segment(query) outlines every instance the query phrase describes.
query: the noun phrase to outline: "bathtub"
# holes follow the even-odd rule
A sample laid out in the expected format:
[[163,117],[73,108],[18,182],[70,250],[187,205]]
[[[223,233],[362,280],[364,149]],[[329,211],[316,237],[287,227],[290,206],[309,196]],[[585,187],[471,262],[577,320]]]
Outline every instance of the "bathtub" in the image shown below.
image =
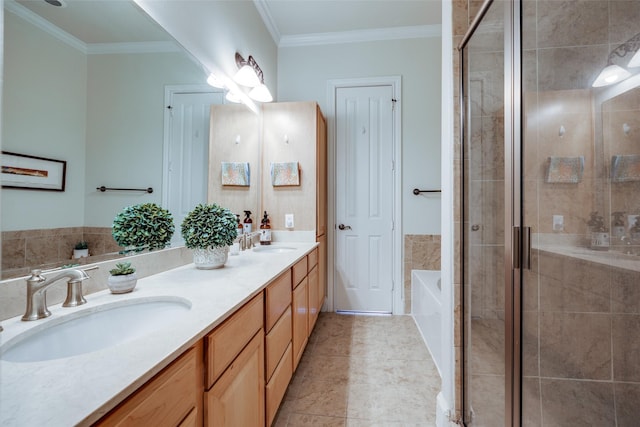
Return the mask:
[[432,270],[412,270],[411,287],[411,312],[415,322],[437,367],[439,372],[442,372],[442,355],[441,334],[442,312],[441,285],[441,276],[440,271]]

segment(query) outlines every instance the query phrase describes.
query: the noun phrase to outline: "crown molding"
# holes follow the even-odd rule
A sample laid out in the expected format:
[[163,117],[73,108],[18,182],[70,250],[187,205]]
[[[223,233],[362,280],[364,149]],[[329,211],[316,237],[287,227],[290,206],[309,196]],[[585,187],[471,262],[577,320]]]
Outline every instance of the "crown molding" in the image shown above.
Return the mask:
[[386,28],[324,33],[313,33],[297,35],[286,35],[281,37],[278,47],[290,47],[333,44],[352,43],[389,40],[420,38],[441,37],[442,25],[424,25],[422,26],[411,26]]
[[86,54],[87,52],[87,45],[77,38],[56,26],[25,7],[12,0],[6,0],[4,2],[6,10],[16,15],[59,40],[72,47]]
[[281,39],[281,35],[279,30],[272,15],[268,5],[264,0],[253,0],[255,6],[258,12],[261,17],[264,24],[271,36],[277,47],[279,44]]
[[87,54],[118,54],[141,53],[159,53],[182,52],[182,48],[177,43],[170,41],[165,42],[161,41],[156,42],[138,42],[116,43],[99,43],[87,44]]
[[55,38],[85,54],[117,54],[140,53],[158,53],[177,52],[182,51],[181,47],[174,41],[159,42],[138,42],[116,43],[85,43],[79,39],[58,27],[27,8],[12,0],[5,0],[5,9],[14,14],[43,31],[49,34]]

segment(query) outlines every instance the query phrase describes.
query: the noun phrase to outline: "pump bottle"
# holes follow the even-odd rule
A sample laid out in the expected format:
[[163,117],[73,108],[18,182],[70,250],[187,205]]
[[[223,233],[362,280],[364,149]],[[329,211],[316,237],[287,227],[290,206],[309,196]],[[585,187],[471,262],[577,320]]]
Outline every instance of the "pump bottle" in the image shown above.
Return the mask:
[[252,231],[252,219],[250,218],[251,212],[252,211],[246,210],[243,212],[245,213],[245,217],[243,223],[243,232],[246,233],[251,233]]
[[261,222],[260,229],[260,245],[271,245],[271,227],[269,221],[268,215],[266,211],[264,211],[264,215]]

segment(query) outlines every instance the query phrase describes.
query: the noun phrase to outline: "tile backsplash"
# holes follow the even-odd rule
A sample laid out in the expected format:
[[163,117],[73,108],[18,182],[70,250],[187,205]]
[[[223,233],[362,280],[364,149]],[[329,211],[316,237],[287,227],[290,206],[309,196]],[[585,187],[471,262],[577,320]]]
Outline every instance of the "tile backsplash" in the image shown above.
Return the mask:
[[72,256],[74,247],[77,242],[84,241],[88,243],[91,262],[105,260],[99,256],[121,250],[111,235],[111,227],[68,227],[64,228],[40,229],[13,231],[5,231],[1,232],[2,250],[2,279],[5,279],[27,275],[34,266],[39,266],[44,269],[57,267],[70,263],[86,262],[88,260],[74,260]]
[[441,235],[404,235],[404,284],[405,306],[405,313],[411,313],[411,270],[417,269],[424,270],[440,270],[441,258]]

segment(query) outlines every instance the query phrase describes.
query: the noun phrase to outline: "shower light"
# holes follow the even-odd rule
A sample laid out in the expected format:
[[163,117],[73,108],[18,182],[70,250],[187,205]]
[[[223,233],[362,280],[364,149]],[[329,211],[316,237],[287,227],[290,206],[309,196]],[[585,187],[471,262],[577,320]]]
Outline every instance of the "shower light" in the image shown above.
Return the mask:
[[600,87],[610,85],[621,81],[631,76],[631,73],[626,70],[618,65],[613,64],[606,66],[598,76],[592,85],[594,87]]

